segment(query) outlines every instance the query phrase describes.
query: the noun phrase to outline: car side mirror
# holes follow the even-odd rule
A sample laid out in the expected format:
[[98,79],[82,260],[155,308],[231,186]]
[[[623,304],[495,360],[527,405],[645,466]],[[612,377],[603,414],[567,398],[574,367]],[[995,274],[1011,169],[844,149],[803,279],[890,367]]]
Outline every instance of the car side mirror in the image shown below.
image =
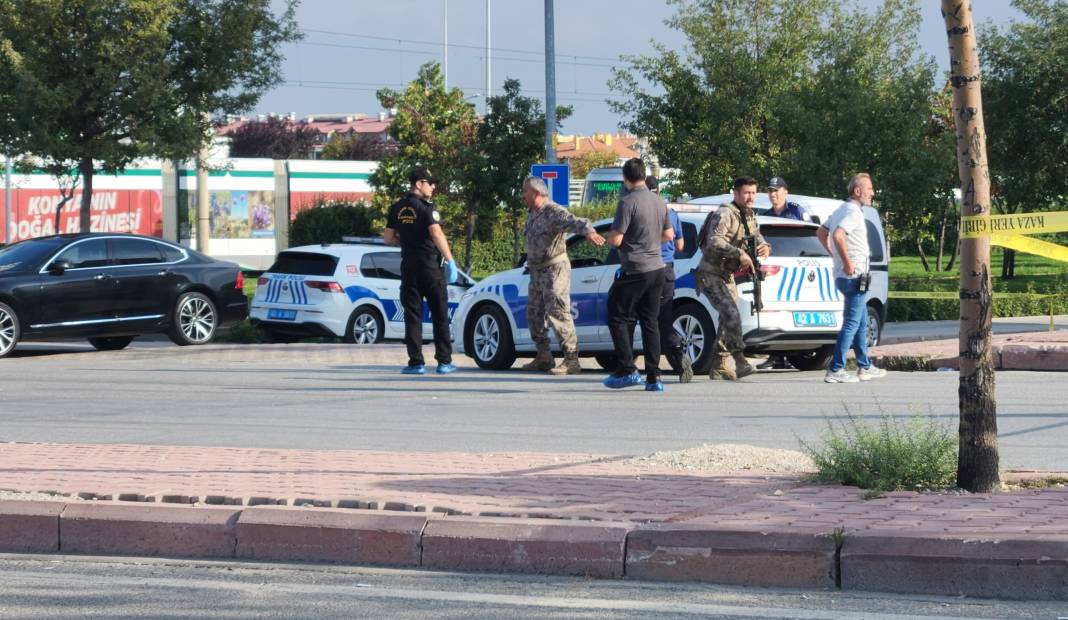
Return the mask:
[[62,275],[67,270],[72,268],[72,263],[68,260],[61,259],[54,261],[49,265],[48,272],[54,275]]

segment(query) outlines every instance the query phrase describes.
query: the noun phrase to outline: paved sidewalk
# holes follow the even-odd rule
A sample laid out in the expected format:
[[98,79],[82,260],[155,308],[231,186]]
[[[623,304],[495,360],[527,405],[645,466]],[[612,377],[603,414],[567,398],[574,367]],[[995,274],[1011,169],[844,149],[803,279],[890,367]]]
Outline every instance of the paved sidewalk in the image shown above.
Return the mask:
[[[990,337],[995,370],[1068,371],[1068,330],[1000,334]],[[959,341],[957,337],[947,339],[904,342],[873,347],[869,352],[875,364],[891,370],[916,370],[959,369]]]
[[[269,559],[346,561],[482,570],[507,570],[805,587],[841,587],[874,590],[1030,598],[1068,598],[1068,487],[974,495],[899,492],[866,501],[858,488],[805,483],[799,476],[753,472],[712,474],[633,464],[622,457],[564,454],[521,454],[399,453],[146,446],[0,443],[0,490],[76,494],[95,501],[68,501],[62,510],[30,502],[0,501],[0,551],[28,550],[16,544],[28,513],[60,523],[40,526],[45,535],[58,531],[54,550],[126,554],[199,555]],[[189,528],[206,527],[204,515],[231,538],[222,551],[201,551]],[[407,553],[377,548],[403,531]],[[336,542],[324,533],[340,530],[368,534],[374,545],[349,532]],[[155,546],[144,540],[167,539]]]

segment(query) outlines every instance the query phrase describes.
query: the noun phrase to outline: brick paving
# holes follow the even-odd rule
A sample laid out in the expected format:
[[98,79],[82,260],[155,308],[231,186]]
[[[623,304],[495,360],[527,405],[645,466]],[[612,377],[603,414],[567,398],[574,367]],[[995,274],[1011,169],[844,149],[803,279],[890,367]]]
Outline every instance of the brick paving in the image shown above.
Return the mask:
[[638,523],[685,524],[777,532],[798,530],[829,532],[839,527],[858,532],[914,535],[1056,540],[1068,541],[1068,489],[1057,488],[974,495],[898,492],[865,501],[863,491],[848,487],[810,484],[795,475],[748,472],[712,474],[633,464],[618,456],[520,453],[484,454],[218,448],[109,444],[0,443],[0,490],[76,494],[88,499],[250,505],[263,504],[314,505],[398,511],[439,512],[465,515],[573,519]]

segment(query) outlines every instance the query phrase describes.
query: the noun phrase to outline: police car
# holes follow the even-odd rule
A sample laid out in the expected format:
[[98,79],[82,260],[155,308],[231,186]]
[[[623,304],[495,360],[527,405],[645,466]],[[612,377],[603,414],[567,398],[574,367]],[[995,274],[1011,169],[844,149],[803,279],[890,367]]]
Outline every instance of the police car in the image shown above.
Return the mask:
[[[748,353],[782,352],[796,369],[821,370],[829,360],[842,319],[842,298],[834,286],[833,261],[817,239],[818,224],[758,215],[761,231],[772,248],[771,256],[762,261],[762,312],[753,312],[753,283],[750,275],[736,274],[743,335]],[[522,266],[485,278],[464,293],[453,319],[454,349],[473,358],[479,368],[508,369],[519,356],[528,357],[536,352],[526,320],[528,271]],[[618,253],[607,246],[596,247],[577,235],[566,240],[572,271],[571,309],[576,325],[580,355],[592,355],[604,369],[611,370],[617,366],[607,325],[607,295],[619,264]],[[712,204],[710,196],[708,204],[676,205],[684,231],[685,249],[675,256],[676,286],[674,305],[674,327],[681,335],[697,373],[709,371],[719,316],[706,297],[697,292],[693,272],[701,259],[696,237],[709,211],[730,200],[730,196]],[[877,343],[885,315],[886,296],[873,292],[869,306],[869,342]],[[873,246],[873,270],[885,267],[888,257],[883,236],[879,246]],[[610,229],[611,220],[595,222],[595,229],[603,235]],[[640,347],[640,330],[636,330],[636,349]],[[559,349],[553,333],[553,349]]]
[[[289,341],[308,336],[340,337],[346,342],[358,344],[378,343],[385,339],[402,339],[404,335],[404,312],[400,300],[400,248],[384,245],[380,239],[346,238],[346,243],[295,247],[281,252],[272,266],[259,278],[250,313],[251,322],[276,341]],[[474,282],[466,274],[460,273],[457,284],[447,286],[450,317],[462,296]],[[429,312],[424,302],[423,314],[424,338],[433,337]]]

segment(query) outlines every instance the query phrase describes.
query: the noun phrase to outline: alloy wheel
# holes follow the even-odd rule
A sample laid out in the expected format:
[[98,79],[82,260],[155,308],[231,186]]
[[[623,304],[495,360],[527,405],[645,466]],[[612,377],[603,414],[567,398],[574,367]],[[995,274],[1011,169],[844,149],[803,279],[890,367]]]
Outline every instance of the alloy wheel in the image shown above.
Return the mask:
[[179,326],[184,336],[192,343],[198,344],[208,342],[213,335],[216,323],[215,312],[209,301],[198,296],[190,296],[181,306],[179,312]]
[[495,317],[487,313],[478,318],[473,331],[473,343],[476,355],[479,359],[487,361],[493,359],[500,345],[500,328]]

